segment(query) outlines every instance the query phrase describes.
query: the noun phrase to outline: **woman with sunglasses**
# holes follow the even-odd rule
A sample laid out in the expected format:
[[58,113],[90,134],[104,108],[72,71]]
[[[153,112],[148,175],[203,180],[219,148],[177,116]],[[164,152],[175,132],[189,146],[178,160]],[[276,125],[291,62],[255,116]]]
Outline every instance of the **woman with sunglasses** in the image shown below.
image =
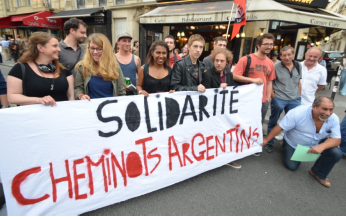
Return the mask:
[[114,56],[111,44],[105,35],[98,33],[94,33],[87,38],[87,46],[88,50],[85,55],[82,61],[76,64],[76,69],[77,73],[75,83],[75,98],[81,100],[88,100],[92,99],[125,95],[125,82],[123,74]]

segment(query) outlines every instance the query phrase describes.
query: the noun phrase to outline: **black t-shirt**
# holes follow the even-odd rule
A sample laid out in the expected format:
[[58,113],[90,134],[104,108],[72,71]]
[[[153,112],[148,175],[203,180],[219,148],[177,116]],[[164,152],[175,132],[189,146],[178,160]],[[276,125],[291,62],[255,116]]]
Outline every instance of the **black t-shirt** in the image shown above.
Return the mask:
[[[60,76],[54,79],[54,87],[51,91],[51,86],[53,83],[53,78],[45,78],[36,74],[27,63],[24,63],[25,67],[25,78],[23,82],[25,82],[26,96],[31,97],[43,97],[49,95],[56,101],[68,101],[67,93],[69,86],[67,79],[67,77],[73,75],[69,70],[63,69],[60,70],[61,72]],[[20,64],[17,64],[10,70],[9,75],[17,78],[22,80],[22,72]]]

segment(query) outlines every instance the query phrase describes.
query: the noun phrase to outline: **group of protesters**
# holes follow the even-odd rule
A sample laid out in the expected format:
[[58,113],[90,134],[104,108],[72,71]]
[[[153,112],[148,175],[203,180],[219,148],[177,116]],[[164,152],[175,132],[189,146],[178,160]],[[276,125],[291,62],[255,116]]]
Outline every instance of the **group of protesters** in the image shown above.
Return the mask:
[[[318,182],[327,187],[331,186],[327,176],[334,166],[342,157],[346,158],[346,117],[342,122],[340,130],[339,118],[333,113],[334,106],[333,99],[326,97],[315,97],[316,92],[323,89],[326,82],[327,70],[316,62],[322,54],[321,49],[314,47],[308,50],[305,55],[305,61],[299,62],[294,60],[294,48],[287,46],[282,48],[279,53],[280,61],[274,64],[268,57],[274,47],[275,39],[272,34],[264,34],[257,39],[256,44],[257,51],[240,59],[236,66],[232,68],[233,55],[227,48],[227,39],[220,37],[215,37],[213,53],[202,61],[199,60],[204,48],[205,42],[204,38],[198,34],[191,35],[186,46],[182,50],[182,56],[175,52],[175,38],[169,35],[162,40],[156,41],[151,45],[143,66],[139,57],[133,53],[138,51],[138,42],[135,42],[136,48],[132,49],[132,36],[125,32],[118,35],[116,45],[113,49],[109,39],[101,33],[95,33],[87,37],[87,25],[81,20],[72,18],[64,23],[65,39],[60,41],[54,36],[45,32],[36,32],[31,35],[19,62],[10,71],[7,80],[7,98],[6,91],[0,90],[2,108],[8,108],[10,104],[24,105],[41,104],[48,106],[55,106],[57,101],[78,100],[87,100],[99,98],[139,94],[148,97],[150,93],[184,91],[198,91],[202,93],[209,88],[223,88],[253,83],[263,86],[261,114],[262,125],[270,104],[271,112],[268,128],[268,135],[263,140],[264,149],[269,153],[273,152],[274,137],[284,130],[284,165],[291,170],[297,170],[301,162],[292,161],[291,157],[298,143],[310,147],[309,153],[322,154],[311,169],[310,174],[316,178]],[[241,163],[233,161],[226,165],[237,169],[241,168]],[[283,110],[286,114],[279,124],[277,123]],[[87,39],[85,48],[79,45]],[[0,89],[4,79],[1,74],[0,81]]]

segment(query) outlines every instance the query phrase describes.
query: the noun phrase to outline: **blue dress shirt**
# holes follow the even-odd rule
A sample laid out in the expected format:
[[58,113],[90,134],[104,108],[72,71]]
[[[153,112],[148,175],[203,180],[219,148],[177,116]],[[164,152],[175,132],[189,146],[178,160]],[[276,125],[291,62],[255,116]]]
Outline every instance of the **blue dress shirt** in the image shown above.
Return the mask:
[[284,138],[289,145],[295,149],[297,146],[299,144],[310,148],[319,144],[321,140],[328,137],[333,138],[341,138],[339,120],[338,116],[333,113],[323,124],[319,132],[317,134],[315,123],[312,117],[312,106],[299,106],[289,111],[279,123],[280,127],[285,131]]

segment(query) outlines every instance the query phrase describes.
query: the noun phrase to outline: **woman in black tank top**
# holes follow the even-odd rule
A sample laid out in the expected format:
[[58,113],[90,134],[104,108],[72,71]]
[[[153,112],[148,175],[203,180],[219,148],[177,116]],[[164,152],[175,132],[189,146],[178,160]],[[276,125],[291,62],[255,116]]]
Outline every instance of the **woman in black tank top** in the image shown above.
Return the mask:
[[137,85],[136,87],[139,94],[142,94],[148,97],[150,93],[167,92],[172,93],[176,90],[170,90],[171,73],[171,69],[169,66],[169,60],[168,55],[169,51],[168,47],[164,41],[155,41],[150,48],[146,60],[146,64],[141,67],[138,73]]

